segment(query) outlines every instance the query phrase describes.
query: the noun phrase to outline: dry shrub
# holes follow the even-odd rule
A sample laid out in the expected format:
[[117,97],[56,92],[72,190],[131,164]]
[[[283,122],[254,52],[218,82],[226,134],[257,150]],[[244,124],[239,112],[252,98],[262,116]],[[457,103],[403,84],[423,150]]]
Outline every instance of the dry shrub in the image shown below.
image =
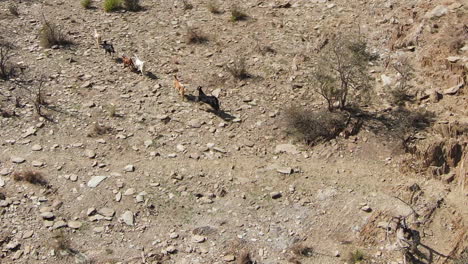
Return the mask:
[[139,0],[123,0],[123,8],[124,6],[125,10],[135,12],[141,10],[141,7],[139,3]]
[[14,45],[6,41],[0,40],[0,79],[7,80],[15,74],[15,68],[12,64],[11,61],[12,56],[13,58],[13,53]]
[[249,78],[250,76],[246,68],[245,60],[244,58],[240,58],[240,59],[235,60],[233,64],[231,66],[227,65],[226,66],[226,70],[236,79],[241,80]]
[[312,257],[314,253],[314,252],[313,248],[305,245],[301,243],[297,243],[290,247],[293,254],[300,257]]
[[219,3],[213,0],[211,1],[209,1],[207,5],[208,10],[213,14],[221,14],[222,12],[219,6]]
[[19,14],[18,7],[16,5],[12,4],[11,3],[8,7],[8,9],[10,13],[11,14],[17,17],[19,16]]
[[45,186],[48,184],[43,175],[43,174],[37,171],[30,170],[26,170],[26,171],[17,172],[13,173],[13,179],[16,181],[24,181],[28,182],[32,184]]
[[238,262],[236,263],[241,264],[252,264],[254,263],[251,258],[249,252],[243,252],[239,255],[238,260]]
[[351,264],[359,263],[365,260],[365,254],[361,251],[357,249],[356,250],[349,253],[348,255],[347,262]]
[[6,196],[2,193],[0,191],[0,200],[5,200],[6,198]]
[[80,3],[83,8],[88,9],[91,7],[91,0],[81,0],[81,1]]
[[460,257],[454,261],[454,264],[464,264],[468,263],[468,248],[465,248],[460,255]]
[[193,4],[192,4],[187,0],[182,0],[183,5],[183,9],[185,10],[189,10],[193,9]]
[[44,48],[50,48],[55,45],[66,46],[72,44],[72,43],[66,36],[66,35],[60,27],[54,24],[49,22],[44,19],[44,21],[39,35],[40,41],[41,46]]
[[230,11],[231,13],[231,15],[230,20],[233,22],[242,21],[247,19],[248,17],[248,15],[243,12],[237,5],[233,5],[235,6],[232,6]]
[[92,130],[88,135],[90,137],[96,137],[96,136],[108,134],[112,132],[112,128],[108,126],[102,125],[98,123],[95,123]]
[[192,44],[202,44],[208,41],[208,39],[204,34],[193,28],[188,27],[187,32],[186,39],[187,37],[187,43]]
[[330,140],[338,136],[346,127],[348,118],[342,112],[314,111],[294,107],[287,110],[285,114],[286,128],[286,132],[308,145],[314,145],[321,142]]

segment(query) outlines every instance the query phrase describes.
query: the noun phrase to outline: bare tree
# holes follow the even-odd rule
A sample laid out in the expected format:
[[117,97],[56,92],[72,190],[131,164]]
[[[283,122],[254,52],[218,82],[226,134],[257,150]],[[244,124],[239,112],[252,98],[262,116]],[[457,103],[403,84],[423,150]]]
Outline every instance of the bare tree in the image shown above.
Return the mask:
[[332,111],[336,102],[338,108],[342,110],[346,107],[348,101],[351,96],[355,99],[361,99],[368,94],[371,88],[370,79],[368,72],[368,62],[374,58],[366,50],[366,43],[356,36],[337,36],[330,40],[328,44],[322,49],[317,57],[315,66],[312,72],[312,81],[315,86],[315,91],[323,97],[327,101],[329,110]]

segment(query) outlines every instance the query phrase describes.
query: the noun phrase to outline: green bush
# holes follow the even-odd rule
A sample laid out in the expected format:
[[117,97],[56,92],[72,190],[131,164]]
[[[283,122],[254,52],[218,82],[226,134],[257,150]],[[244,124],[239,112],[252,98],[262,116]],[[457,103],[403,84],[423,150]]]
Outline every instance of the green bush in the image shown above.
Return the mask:
[[232,22],[235,22],[245,20],[248,18],[247,14],[244,13],[239,7],[234,5],[231,9],[231,18],[230,18]]
[[86,9],[89,9],[91,6],[91,0],[81,0],[81,6]]
[[120,0],[105,0],[103,6],[105,12],[110,12],[118,10],[122,8],[122,1]]

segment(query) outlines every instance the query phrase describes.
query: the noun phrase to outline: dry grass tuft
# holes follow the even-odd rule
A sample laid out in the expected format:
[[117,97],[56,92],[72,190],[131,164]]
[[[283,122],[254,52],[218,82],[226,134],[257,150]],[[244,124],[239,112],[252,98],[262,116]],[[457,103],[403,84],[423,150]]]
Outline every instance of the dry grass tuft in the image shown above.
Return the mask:
[[17,17],[19,16],[19,14],[18,7],[14,4],[10,4],[8,7],[8,9],[10,13],[11,14]]
[[183,5],[183,9],[185,10],[189,10],[193,9],[193,4],[192,4],[187,0],[182,0]]
[[91,7],[91,0],[81,0],[81,1],[80,3],[83,8],[88,9]]
[[231,13],[231,15],[230,20],[233,22],[242,21],[247,19],[248,17],[248,15],[243,12],[237,5],[233,5],[235,6],[232,6],[230,11]]
[[365,260],[365,254],[361,251],[357,249],[356,250],[349,253],[347,260],[348,263],[352,264],[359,263]]
[[44,21],[42,27],[39,34],[40,42],[41,46],[44,48],[50,48],[55,45],[67,46],[68,45],[72,44],[72,41],[70,41],[60,27],[56,25],[45,20]]
[[247,70],[244,57],[239,59],[234,61],[234,62],[231,66],[227,65],[226,66],[226,70],[236,79],[241,80],[246,79],[250,77],[250,75]]
[[242,252],[239,257],[237,263],[240,264],[252,264],[254,263],[251,258],[249,252]]
[[197,30],[193,28],[188,28],[186,37],[187,39],[187,43],[192,44],[202,44],[208,42],[208,38],[203,34]]
[[95,123],[93,127],[91,132],[87,135],[90,137],[96,137],[96,136],[108,134],[112,132],[112,128],[108,126],[102,125],[98,123]]
[[208,1],[207,8],[208,9],[210,13],[215,14],[221,14],[222,12],[219,6],[219,3],[213,0],[209,2]]
[[48,184],[43,175],[43,174],[37,171],[30,170],[26,170],[26,171],[17,172],[13,173],[13,179],[16,181],[24,181],[37,185],[45,186]]

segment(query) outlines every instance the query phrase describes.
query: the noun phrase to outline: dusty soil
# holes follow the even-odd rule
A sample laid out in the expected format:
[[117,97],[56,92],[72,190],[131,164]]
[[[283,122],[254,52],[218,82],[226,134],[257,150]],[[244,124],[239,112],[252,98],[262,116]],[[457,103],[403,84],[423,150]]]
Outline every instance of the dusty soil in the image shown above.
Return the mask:
[[[244,21],[230,22],[230,1],[219,1],[220,14],[210,14],[205,0],[192,0],[192,9],[185,9],[182,1],[141,1],[142,11],[104,13],[101,1],[92,1],[92,9],[84,9],[78,1],[0,1],[0,26],[3,38],[15,44],[13,62],[26,67],[25,74],[8,81],[0,81],[0,108],[17,116],[0,118],[0,182],[0,263],[352,263],[348,253],[361,251],[367,263],[403,263],[402,251],[396,246],[395,231],[387,228],[393,217],[414,214],[407,219],[421,237],[422,263],[452,263],[467,246],[468,200],[464,162],[446,174],[437,176],[404,168],[408,157],[392,129],[367,121],[357,135],[337,138],[310,148],[285,133],[284,111],[293,105],[321,110],[326,106],[320,97],[312,93],[307,80],[309,55],[317,52],[329,32],[345,34],[358,29],[368,40],[369,51],[380,57],[371,67],[376,89],[371,102],[361,108],[375,116],[388,116],[396,107],[387,100],[382,74],[394,80],[398,77],[389,64],[401,57],[408,57],[415,70],[412,92],[415,100],[405,106],[412,111],[423,109],[435,113],[435,124],[468,124],[468,108],[465,83],[467,64],[467,5],[462,1],[292,1],[290,8],[281,1],[235,1],[249,17]],[[45,49],[40,46],[38,34],[44,17],[60,26],[74,44],[70,46]],[[206,105],[180,98],[172,83],[174,73],[186,85],[188,98],[197,95],[196,86],[203,86],[206,92],[218,95],[222,111],[216,114]],[[146,64],[145,75],[132,72],[114,59],[123,54],[140,57]],[[18,85],[19,80],[31,80],[22,86],[34,91],[43,76],[44,117],[39,117],[33,105],[34,95]],[[250,79],[235,80],[224,67],[239,58],[245,58]],[[41,185],[15,180],[15,175],[28,170],[40,172],[48,183]],[[110,57],[96,44],[93,36],[94,28],[115,47],[117,55]],[[188,27],[195,28],[209,39],[205,44],[189,44],[186,37]],[[440,137],[431,126],[417,133],[420,140]],[[15,2],[20,16],[12,16],[7,8]],[[104,180],[92,188],[90,180],[97,176],[105,176]],[[462,151],[466,157],[466,137],[460,136]],[[443,96],[440,100],[432,100],[434,91]],[[285,143],[287,152],[277,151]],[[241,258],[248,253],[252,261]]]

